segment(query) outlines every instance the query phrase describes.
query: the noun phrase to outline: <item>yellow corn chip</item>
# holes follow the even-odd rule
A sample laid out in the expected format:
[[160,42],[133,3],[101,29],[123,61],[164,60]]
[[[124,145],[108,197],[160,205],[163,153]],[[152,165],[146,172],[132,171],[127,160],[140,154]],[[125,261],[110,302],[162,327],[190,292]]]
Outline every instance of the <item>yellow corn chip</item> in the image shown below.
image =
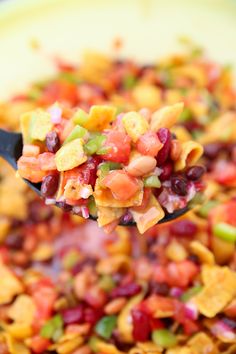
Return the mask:
[[224,267],[219,270],[217,268],[216,273],[211,282],[208,282],[203,289],[194,299],[194,300],[198,307],[199,312],[207,317],[211,318],[224,309],[224,308],[232,299],[236,294],[236,274],[227,267]]
[[89,114],[88,120],[84,123],[84,127],[90,131],[102,131],[107,128],[108,128],[110,122],[111,123],[112,122],[115,116],[116,110],[116,108],[111,106],[105,106],[107,105],[101,106],[96,106],[96,105],[91,107]]
[[124,201],[120,201],[114,198],[110,190],[109,189],[105,189],[100,187],[98,182],[96,182],[94,194],[94,198],[97,205],[100,206],[104,207],[123,208],[135,206],[140,206],[142,202],[143,198],[143,190],[138,191],[135,195],[128,200]]
[[203,263],[211,265],[214,265],[215,261],[213,253],[206,247],[200,242],[196,240],[195,240],[190,243],[190,248],[193,254],[195,254],[200,260]]
[[150,125],[150,129],[155,132],[156,132],[161,128],[166,128],[170,129],[177,121],[180,115],[183,110],[184,104],[181,102],[173,105],[167,106],[164,107],[153,113],[151,119]]
[[9,318],[10,318],[16,322],[21,322],[27,324],[32,324],[35,316],[36,308],[34,302],[30,296],[25,294],[23,294],[18,296],[14,302],[10,307],[8,311],[8,314]]
[[127,271],[130,269],[131,261],[129,256],[121,254],[120,255],[118,254],[119,255],[114,255],[110,257],[107,257],[102,259],[97,263],[96,270],[99,274],[112,274],[118,272],[119,270],[123,270]]
[[30,354],[30,350],[21,342],[16,341],[9,333],[4,333],[5,338],[7,343],[8,349],[10,354]]
[[99,352],[105,354],[123,354],[125,353],[117,349],[115,345],[108,343],[106,343],[102,341],[98,341],[96,344],[96,347]]
[[21,283],[14,274],[10,271],[8,267],[6,267],[1,261],[0,264],[0,305],[5,304],[9,302],[11,302],[15,295],[17,295],[23,292],[23,286]]
[[111,208],[98,206],[98,220],[97,218],[98,226],[100,227],[104,226],[116,220],[117,220],[124,214],[125,210],[124,208]]
[[147,206],[144,210],[140,210],[140,211],[134,208],[131,208],[130,211],[137,225],[138,231],[142,234],[151,227],[153,226],[165,216],[165,214],[162,208],[156,198],[152,195],[149,202]]
[[208,354],[217,354],[218,352],[218,350],[215,345],[211,338],[206,334],[204,332],[200,332],[196,334],[189,340],[187,345],[192,349],[196,351],[197,354],[201,354],[205,352]]

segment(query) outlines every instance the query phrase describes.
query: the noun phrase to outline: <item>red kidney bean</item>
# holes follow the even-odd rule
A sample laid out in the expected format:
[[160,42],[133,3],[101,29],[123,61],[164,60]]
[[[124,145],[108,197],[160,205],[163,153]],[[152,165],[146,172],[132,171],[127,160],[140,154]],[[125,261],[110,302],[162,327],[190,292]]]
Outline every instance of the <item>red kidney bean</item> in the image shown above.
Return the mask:
[[72,210],[72,206],[63,201],[61,202],[57,202],[56,205],[63,210],[63,211],[68,212]]
[[58,135],[55,131],[50,131],[46,136],[46,145],[49,152],[55,153],[59,150],[60,146],[60,141]]
[[189,180],[196,181],[200,179],[203,175],[205,172],[205,168],[202,166],[193,166],[189,168],[188,169],[186,172],[186,176]]
[[43,221],[47,221],[50,220],[53,215],[53,211],[51,206],[49,206],[45,205],[43,201],[39,200],[35,200],[30,203],[29,204],[28,212],[29,214],[29,221],[35,223]]
[[5,241],[5,245],[10,248],[17,250],[20,250],[22,248],[24,240],[24,238],[22,234],[20,232],[16,231],[14,233],[14,231],[8,235]]
[[89,158],[88,161],[83,164],[79,167],[77,168],[79,179],[82,184],[91,184],[94,188],[97,177],[97,170],[98,166],[101,162],[102,161],[100,157],[96,156]]
[[59,175],[57,174],[52,174],[44,177],[41,186],[41,193],[43,197],[53,197],[56,192],[58,188],[59,180]]
[[161,166],[162,171],[163,170],[159,177],[160,180],[163,181],[168,180],[170,178],[173,168],[171,163],[170,162],[166,162],[165,164]]
[[121,297],[130,297],[139,293],[142,289],[141,285],[134,283],[128,283],[128,284],[114,288],[111,292],[111,296],[112,298]]
[[93,325],[103,316],[103,312],[102,310],[97,308],[98,309],[88,307],[88,308],[85,309],[84,316],[84,322]]
[[160,128],[157,133],[157,135],[159,139],[163,145],[162,149],[158,152],[157,157],[157,165],[160,166],[164,164],[168,158],[170,152],[171,144],[171,135],[170,131],[166,128]]
[[197,231],[197,227],[196,224],[189,220],[178,220],[180,221],[176,221],[170,225],[170,231],[177,236],[193,236],[195,235]]
[[167,283],[163,282],[164,283],[155,282],[151,282],[150,286],[149,287],[150,290],[149,290],[151,294],[155,294],[165,296],[167,296],[169,293],[170,288],[169,287]]
[[224,145],[221,143],[215,142],[217,143],[210,143],[205,145],[204,148],[204,156],[208,158],[209,159],[213,159],[217,158],[222,149],[223,149]]
[[141,311],[138,309],[134,309],[131,311],[133,326],[133,333],[132,331],[133,339],[136,341],[143,342],[148,341],[151,330],[150,322],[149,317],[146,313]]
[[78,306],[73,308],[62,310],[61,313],[63,320],[66,325],[78,323],[83,323],[84,321],[84,306],[82,305],[78,305]]
[[187,189],[188,185],[187,181],[184,177],[180,176],[176,176],[171,178],[171,188],[173,192],[181,196],[186,196],[187,194]]

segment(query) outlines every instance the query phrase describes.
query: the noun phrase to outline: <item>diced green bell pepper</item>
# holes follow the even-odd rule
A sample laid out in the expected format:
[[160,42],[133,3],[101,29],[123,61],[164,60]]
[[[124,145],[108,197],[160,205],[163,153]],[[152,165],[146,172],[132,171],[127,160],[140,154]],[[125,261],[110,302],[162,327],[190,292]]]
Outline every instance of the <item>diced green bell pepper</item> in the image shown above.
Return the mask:
[[197,285],[189,289],[185,292],[182,294],[181,299],[183,302],[187,302],[189,300],[194,296],[198,294],[202,289],[202,286],[201,285]]
[[146,187],[155,188],[159,188],[161,187],[161,183],[158,177],[156,176],[149,176],[144,179],[144,186]]
[[233,226],[229,224],[222,222],[220,223],[218,223],[213,226],[213,233],[215,236],[220,238],[224,240],[232,243],[236,242],[236,227]]
[[111,336],[113,331],[116,326],[117,321],[117,317],[113,315],[109,316],[106,316],[100,319],[97,323],[95,327],[95,330],[97,334],[106,339],[109,339]]
[[219,202],[217,201],[211,200],[209,201],[202,206],[198,211],[198,213],[201,217],[206,218],[207,218],[209,213],[215,206],[219,204]]
[[63,145],[68,143],[78,138],[82,138],[89,132],[86,129],[79,125],[76,125],[75,127],[69,135],[64,142],[64,144]]
[[74,124],[83,126],[87,121],[89,116],[84,110],[80,109],[78,109],[74,114],[72,118],[72,119],[74,123]]
[[171,332],[167,329],[161,329],[157,330],[154,330],[152,333],[152,339],[155,344],[163,348],[169,348],[175,346],[177,342],[176,336]]

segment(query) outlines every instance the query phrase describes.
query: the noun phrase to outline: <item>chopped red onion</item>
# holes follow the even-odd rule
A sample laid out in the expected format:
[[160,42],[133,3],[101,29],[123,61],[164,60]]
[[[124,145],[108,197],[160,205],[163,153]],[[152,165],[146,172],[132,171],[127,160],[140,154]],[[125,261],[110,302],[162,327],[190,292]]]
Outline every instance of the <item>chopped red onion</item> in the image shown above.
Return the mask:
[[45,204],[48,205],[54,205],[56,203],[56,199],[54,198],[46,198],[45,200]]
[[81,210],[83,218],[88,219],[89,217],[89,210],[87,206],[81,206]]
[[185,313],[187,318],[191,320],[197,320],[198,316],[198,309],[196,305],[192,302],[187,302],[185,305]]
[[183,290],[182,289],[177,287],[172,287],[174,288],[171,288],[170,292],[170,296],[179,298],[183,293]]
[[220,320],[216,322],[210,329],[213,335],[214,334],[217,338],[218,336],[223,337],[227,340],[234,340],[236,339],[236,335],[232,329],[226,324],[222,321]]
[[91,190],[87,187],[85,186],[81,188],[80,193],[80,194],[83,199],[87,199],[91,194]]
[[51,122],[54,124],[59,124],[61,122],[62,118],[62,111],[61,107],[57,104],[56,104],[52,105],[52,106],[48,108],[48,112],[50,113],[51,117]]
[[74,206],[72,210],[73,213],[77,215],[81,215],[81,207],[79,206]]
[[156,177],[160,176],[163,171],[164,170],[158,167],[157,166],[154,170],[153,175],[158,176]]

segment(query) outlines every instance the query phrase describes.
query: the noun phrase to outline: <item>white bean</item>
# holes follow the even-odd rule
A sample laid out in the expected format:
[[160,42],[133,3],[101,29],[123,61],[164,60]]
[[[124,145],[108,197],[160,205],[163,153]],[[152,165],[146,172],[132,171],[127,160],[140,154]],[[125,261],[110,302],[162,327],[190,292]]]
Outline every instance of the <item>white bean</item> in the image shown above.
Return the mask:
[[126,168],[127,172],[131,175],[137,177],[144,176],[144,175],[149,173],[155,169],[156,165],[156,160],[154,157],[148,156],[138,156],[131,160]]

